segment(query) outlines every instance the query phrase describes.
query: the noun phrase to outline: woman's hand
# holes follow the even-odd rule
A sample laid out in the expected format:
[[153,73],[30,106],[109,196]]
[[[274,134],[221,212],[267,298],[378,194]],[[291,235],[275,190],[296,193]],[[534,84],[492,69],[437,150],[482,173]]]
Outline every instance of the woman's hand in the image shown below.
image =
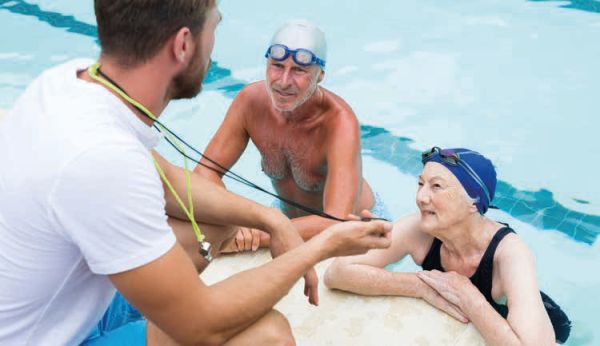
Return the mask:
[[416,275],[436,293],[427,293],[428,297],[422,297],[438,308],[448,313],[452,316],[465,323],[469,321],[468,315],[464,313],[467,301],[479,298],[484,298],[481,294],[468,278],[455,272],[441,272],[437,270],[427,271],[418,272]]
[[421,290],[420,297],[431,305],[440,310],[446,313],[457,320],[464,323],[468,323],[469,321],[464,312],[460,310],[460,308],[450,302],[443,297],[434,289],[427,284],[419,277],[423,283],[423,287],[424,286]]

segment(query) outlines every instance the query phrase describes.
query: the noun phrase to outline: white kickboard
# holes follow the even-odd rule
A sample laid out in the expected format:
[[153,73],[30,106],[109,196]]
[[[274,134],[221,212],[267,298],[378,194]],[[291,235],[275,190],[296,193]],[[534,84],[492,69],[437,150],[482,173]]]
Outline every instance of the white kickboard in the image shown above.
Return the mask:
[[[322,283],[323,275],[331,259],[318,264],[316,268],[320,280],[319,287],[320,303],[318,307],[310,306],[303,294],[303,280],[298,281],[287,296],[274,307],[288,318],[298,345],[454,345],[486,345],[473,324],[462,324],[419,299],[403,297],[366,297],[328,289]],[[262,250],[255,253],[247,253],[223,256],[214,260],[212,264],[200,275],[207,284],[213,284],[238,272],[258,266],[270,260],[269,251]],[[240,287],[239,295],[244,295],[244,288]]]

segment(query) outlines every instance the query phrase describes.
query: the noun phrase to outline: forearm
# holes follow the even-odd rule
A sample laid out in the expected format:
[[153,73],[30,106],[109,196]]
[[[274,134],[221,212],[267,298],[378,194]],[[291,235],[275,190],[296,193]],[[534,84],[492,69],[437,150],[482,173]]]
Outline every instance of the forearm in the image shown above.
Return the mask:
[[305,241],[312,238],[328,227],[337,223],[338,221],[327,219],[319,216],[313,215],[299,217],[291,220],[298,232]]
[[212,311],[210,319],[212,324],[216,327],[226,340],[243,330],[270,311],[281,298],[286,295],[301,276],[305,274],[308,270],[325,257],[323,247],[314,240],[286,253],[261,267],[239,273],[210,287],[210,293],[206,300],[211,302],[212,308],[208,311]]
[[121,273],[111,275],[110,279],[118,290],[147,317],[168,334],[182,344],[194,344],[221,345],[269,312],[278,300],[286,294],[297,280],[317,262],[328,256],[326,241],[317,242],[311,241],[281,256],[258,268],[242,272],[211,286],[203,285],[185,251],[177,244],[164,255],[146,265]]
[[525,345],[525,343],[521,342],[516,334],[506,319],[505,319],[487,302],[483,296],[471,297],[461,308],[469,320],[473,323],[484,339],[487,345]]
[[328,270],[325,276],[325,283],[329,288],[333,288],[351,292],[363,295],[385,295],[396,296],[421,297],[421,293],[428,288],[414,273],[390,272],[385,269],[363,264],[350,264],[334,263]]
[[[207,168],[205,165],[211,167],[215,166],[209,162],[206,162],[203,158],[193,171],[195,173],[199,174],[209,180],[215,183],[220,186],[225,187],[225,185],[222,180],[222,175],[216,172],[215,170]],[[222,169],[217,169],[220,170]]]
[[[191,191],[196,221],[216,225],[237,225],[265,230],[269,232],[274,228],[272,222],[284,216],[273,217],[280,213],[271,208],[265,207],[255,202],[230,192],[208,179],[197,173],[190,172]],[[155,155],[174,189],[187,207],[187,186],[186,178],[183,168],[172,165],[158,155]],[[188,219],[169,189],[165,189],[166,211],[169,216],[184,220]]]
[[[310,239],[328,227],[339,222],[332,220],[326,219],[319,216],[311,215],[312,216],[307,216],[291,219],[291,221],[298,233],[302,238],[305,242]],[[259,247],[269,247],[271,239],[268,234],[261,233]]]

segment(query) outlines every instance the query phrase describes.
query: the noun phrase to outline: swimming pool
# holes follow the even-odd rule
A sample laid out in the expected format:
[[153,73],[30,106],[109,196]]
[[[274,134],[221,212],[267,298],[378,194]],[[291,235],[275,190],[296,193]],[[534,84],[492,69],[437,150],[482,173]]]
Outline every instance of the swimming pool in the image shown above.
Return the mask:
[[[223,0],[220,7],[225,17],[219,29],[213,67],[201,96],[194,100],[177,102],[169,107],[163,119],[198,148],[204,147],[219,124],[235,93],[248,82],[263,78],[265,49],[272,32],[289,18],[307,18],[319,24],[327,35],[329,45],[328,68],[323,85],[345,98],[355,110],[362,124],[364,175],[383,198],[395,218],[414,210],[415,176],[420,167],[418,152],[433,145],[470,147],[488,155],[496,163],[500,180],[496,202],[503,210],[490,215],[511,224],[535,252],[541,287],[563,306],[575,323],[569,345],[600,344],[600,333],[592,327],[600,305],[595,296],[600,290],[600,276],[595,264],[600,263],[600,190],[593,179],[600,157],[594,135],[600,124],[592,115],[600,79],[598,35],[600,31],[600,2],[592,0],[554,1],[497,0],[443,3],[431,1],[373,2],[345,1],[343,7],[336,1],[304,1],[301,6],[266,0],[259,3],[239,0]],[[0,0],[0,109],[8,109],[27,84],[44,69],[74,57],[98,55],[92,2]],[[252,147],[233,170],[265,187],[271,184],[261,172],[257,151]],[[230,188],[268,205],[270,198],[231,183]],[[174,161],[178,158],[164,145],[160,149]],[[403,262],[395,267],[412,266]]]

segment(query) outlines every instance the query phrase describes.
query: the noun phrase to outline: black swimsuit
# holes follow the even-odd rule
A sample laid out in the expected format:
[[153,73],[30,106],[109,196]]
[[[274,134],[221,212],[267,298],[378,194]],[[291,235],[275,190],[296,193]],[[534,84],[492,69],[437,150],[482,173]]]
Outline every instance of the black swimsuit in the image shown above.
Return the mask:
[[[500,315],[506,318],[508,314],[508,307],[505,305],[497,304],[492,297],[493,261],[495,252],[500,241],[507,235],[515,232],[507,225],[496,232],[486,250],[475,272],[470,278],[471,281]],[[556,341],[563,344],[567,339],[570,333],[571,323],[567,316],[555,302],[543,292],[540,292],[546,310],[549,316],[555,332]],[[434,237],[432,245],[422,264],[423,270],[434,270],[445,271],[441,263],[440,252],[442,241]]]

